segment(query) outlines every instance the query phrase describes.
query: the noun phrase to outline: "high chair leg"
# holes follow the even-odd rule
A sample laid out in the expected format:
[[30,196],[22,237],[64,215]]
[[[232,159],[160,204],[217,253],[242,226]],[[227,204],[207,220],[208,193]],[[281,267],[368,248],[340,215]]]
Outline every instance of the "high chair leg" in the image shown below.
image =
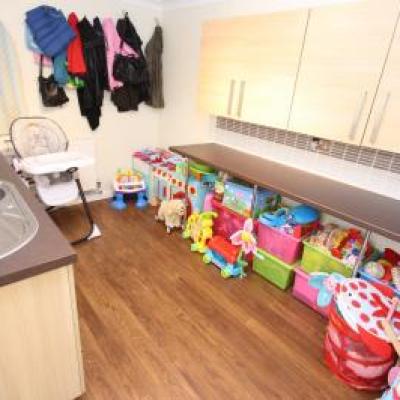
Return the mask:
[[86,235],[85,235],[81,238],[71,242],[72,245],[77,245],[85,241],[90,240],[90,239],[101,235],[99,230],[97,226],[95,224],[88,204],[86,198],[85,194],[83,190],[82,185],[79,178],[75,178],[75,181],[78,188],[79,193],[86,216],[90,226],[89,230]]

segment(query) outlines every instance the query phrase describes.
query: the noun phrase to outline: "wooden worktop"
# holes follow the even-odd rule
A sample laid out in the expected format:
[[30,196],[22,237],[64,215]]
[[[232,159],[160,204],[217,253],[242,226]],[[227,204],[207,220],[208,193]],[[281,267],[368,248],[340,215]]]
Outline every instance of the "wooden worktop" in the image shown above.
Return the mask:
[[233,176],[254,184],[264,187],[300,202],[314,206],[322,211],[345,220],[394,240],[400,242],[400,201],[395,199],[311,173],[262,158],[221,145],[212,143],[169,147],[172,151],[199,162],[207,164],[215,168],[226,172]]

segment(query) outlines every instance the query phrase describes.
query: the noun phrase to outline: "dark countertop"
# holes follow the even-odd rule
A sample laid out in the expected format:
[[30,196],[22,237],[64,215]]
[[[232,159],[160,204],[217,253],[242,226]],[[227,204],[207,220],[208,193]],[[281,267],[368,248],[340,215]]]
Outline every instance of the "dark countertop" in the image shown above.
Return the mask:
[[10,167],[0,152],[0,179],[13,183],[17,188],[39,222],[39,229],[35,237],[25,246],[15,253],[0,260],[0,286],[8,284],[40,274],[56,268],[72,264],[76,261],[76,253],[57,227],[46,213],[43,207],[31,192],[25,187],[23,183]]
[[395,199],[311,173],[262,158],[221,145],[212,143],[181,146],[171,146],[171,150],[196,161],[204,163],[251,183],[264,187],[300,202],[315,206],[322,211],[345,220],[394,240],[400,242],[400,201]]

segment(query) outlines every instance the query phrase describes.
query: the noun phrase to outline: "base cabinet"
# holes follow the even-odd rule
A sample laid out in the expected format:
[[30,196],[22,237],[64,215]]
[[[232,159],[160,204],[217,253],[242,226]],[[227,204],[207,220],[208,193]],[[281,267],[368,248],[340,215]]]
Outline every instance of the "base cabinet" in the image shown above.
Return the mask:
[[73,400],[84,393],[84,381],[74,282],[73,266],[67,266],[15,283],[0,287],[0,399],[9,400]]

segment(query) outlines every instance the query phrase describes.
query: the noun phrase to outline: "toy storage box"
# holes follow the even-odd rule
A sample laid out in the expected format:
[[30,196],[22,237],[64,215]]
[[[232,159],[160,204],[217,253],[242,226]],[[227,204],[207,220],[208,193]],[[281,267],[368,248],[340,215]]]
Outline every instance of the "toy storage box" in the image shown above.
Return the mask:
[[293,281],[294,271],[294,266],[287,264],[275,257],[260,249],[258,249],[258,254],[263,258],[254,257],[253,263],[253,267],[254,271],[278,287],[284,290],[290,287]]
[[346,277],[351,277],[353,270],[350,266],[344,264],[338,259],[325,252],[317,247],[310,244],[306,241],[303,242],[304,246],[303,254],[301,262],[302,269],[308,273],[317,272],[322,272],[331,273],[336,272],[341,274]]
[[247,218],[235,212],[226,207],[222,204],[214,199],[212,201],[212,207],[214,211],[218,214],[214,221],[213,229],[214,235],[221,236],[228,240],[230,239],[230,236],[239,230],[243,229],[244,224]]
[[320,308],[317,304],[318,289],[312,287],[309,284],[310,275],[309,275],[299,268],[295,268],[295,277],[293,289],[292,293],[294,297],[306,304],[314,310],[327,318],[328,316],[329,307]]
[[250,217],[253,200],[253,195],[254,193],[253,188],[242,185],[234,182],[229,181],[225,183],[225,187],[223,201],[223,205],[236,212],[246,217]]
[[396,296],[400,298],[400,291],[392,284],[383,281],[378,279],[375,277],[367,273],[364,269],[365,265],[364,265],[358,270],[358,274],[361,278],[374,284],[378,284],[391,289]]
[[258,188],[257,191],[255,201],[254,200],[254,188],[235,182],[229,181],[225,183],[223,202],[223,205],[236,212],[246,217],[252,217],[252,212],[253,200],[254,202],[254,214],[257,216],[264,209],[269,198],[272,198],[276,194],[266,189]]
[[300,259],[303,248],[303,244],[302,239],[298,239],[282,231],[259,222],[258,231],[258,246],[290,265]]

